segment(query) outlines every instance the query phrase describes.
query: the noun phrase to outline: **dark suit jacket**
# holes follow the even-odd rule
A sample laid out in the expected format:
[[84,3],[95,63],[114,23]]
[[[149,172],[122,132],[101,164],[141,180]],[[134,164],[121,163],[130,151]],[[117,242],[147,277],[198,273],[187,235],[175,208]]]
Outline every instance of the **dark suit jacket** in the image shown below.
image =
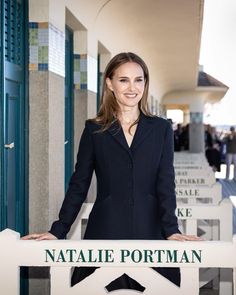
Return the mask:
[[[70,180],[69,187],[59,214],[59,219],[53,223],[50,232],[60,239],[65,238],[81,207],[86,198],[94,169],[97,177],[97,197],[89,218],[84,239],[164,239],[173,234],[179,232],[175,213],[176,203],[173,160],[173,132],[169,121],[156,117],[149,117],[141,113],[137,128],[130,148],[129,147],[122,129],[116,121],[107,131],[100,133],[93,133],[101,127],[91,121],[87,120],[81,137],[75,170]],[[76,284],[94,272],[97,267],[75,267],[71,281],[72,286]],[[154,267],[153,269],[161,274],[178,286],[180,285],[180,272],[178,268],[160,268]],[[115,289],[124,288],[130,288],[130,282],[124,284],[122,276],[115,285]]]
[[176,203],[173,160],[173,132],[169,122],[159,117],[148,117],[141,112],[140,119],[131,146],[129,148],[122,129],[116,121],[109,129],[102,133],[93,133],[101,127],[91,121],[87,120],[81,137],[75,170],[71,178],[68,190],[59,214],[59,219],[53,223],[50,232],[60,239],[65,238],[81,207],[86,198],[94,169],[97,177],[97,197],[89,218],[85,235],[85,239],[164,239],[173,234],[179,232],[175,213]]

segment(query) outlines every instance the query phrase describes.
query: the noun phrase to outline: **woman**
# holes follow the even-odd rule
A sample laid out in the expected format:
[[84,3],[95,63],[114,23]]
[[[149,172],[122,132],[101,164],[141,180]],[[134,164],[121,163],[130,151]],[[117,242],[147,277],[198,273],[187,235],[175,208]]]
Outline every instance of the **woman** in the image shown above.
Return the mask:
[[230,132],[224,139],[225,144],[226,142],[226,179],[229,180],[230,174],[230,169],[232,163],[234,165],[233,180],[236,181],[236,135],[235,128],[236,127],[232,126],[230,128]]
[[[64,239],[76,217],[86,197],[94,169],[97,177],[97,197],[89,218],[84,239],[153,239],[160,240],[164,239],[181,241],[188,240],[200,240],[195,236],[182,235],[178,229],[177,219],[175,215],[176,203],[173,161],[173,131],[168,121],[154,116],[149,112],[147,101],[148,97],[149,77],[148,68],[142,59],[133,53],[119,53],[108,64],[104,74],[103,90],[100,109],[95,119],[87,120],[81,139],[75,169],[70,181],[69,187],[59,214],[59,220],[54,222],[49,232],[38,234],[27,235],[24,239],[46,240],[51,239]],[[179,286],[180,282],[180,273],[178,268],[153,268]],[[87,267],[75,268],[72,278],[72,286],[93,272],[97,268]],[[130,283],[127,277],[121,277],[119,284],[126,288],[130,288]]]

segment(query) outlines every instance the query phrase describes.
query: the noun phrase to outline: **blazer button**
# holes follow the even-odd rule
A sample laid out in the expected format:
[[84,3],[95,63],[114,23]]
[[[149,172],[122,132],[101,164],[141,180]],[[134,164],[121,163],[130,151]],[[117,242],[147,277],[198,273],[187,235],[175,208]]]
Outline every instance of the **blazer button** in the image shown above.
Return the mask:
[[131,169],[133,168],[133,167],[132,163],[130,163],[126,166]]

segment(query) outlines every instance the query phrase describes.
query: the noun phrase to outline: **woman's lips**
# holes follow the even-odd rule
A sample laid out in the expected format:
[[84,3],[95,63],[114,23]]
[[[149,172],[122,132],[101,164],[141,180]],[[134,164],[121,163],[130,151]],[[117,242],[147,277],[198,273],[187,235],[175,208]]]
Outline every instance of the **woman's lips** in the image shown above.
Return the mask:
[[136,93],[132,94],[125,93],[124,95],[128,98],[134,98],[138,95]]

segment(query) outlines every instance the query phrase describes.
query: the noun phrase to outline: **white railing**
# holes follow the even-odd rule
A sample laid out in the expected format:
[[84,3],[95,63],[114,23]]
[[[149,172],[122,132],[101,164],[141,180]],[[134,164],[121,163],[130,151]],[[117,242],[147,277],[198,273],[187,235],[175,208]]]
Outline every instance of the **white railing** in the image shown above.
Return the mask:
[[[208,236],[203,237],[209,239],[219,239],[223,241],[228,241],[232,240],[232,235],[233,231],[232,226],[232,202],[228,199],[224,199],[218,204],[213,205],[211,204],[192,205],[184,204],[178,204],[176,211],[176,214],[180,222],[181,221],[185,221],[185,226],[186,227],[182,228],[184,233],[192,235],[197,235],[198,220],[210,220],[214,221],[218,220],[217,226],[212,222],[210,223],[211,227],[207,226],[211,232]],[[77,219],[72,228],[71,233],[69,237],[76,240],[81,239],[82,235],[82,220],[87,220],[92,209],[94,203],[84,203],[81,209]],[[201,225],[202,229],[205,225]],[[207,230],[207,228],[204,229]]]
[[[176,214],[179,220],[181,232],[192,235],[196,235],[199,227],[205,234],[202,236],[207,240],[211,240],[232,241],[232,235],[233,231],[232,226],[232,203],[229,199],[225,199],[216,205],[209,204],[193,205],[187,205],[179,204],[176,210]],[[232,295],[232,275],[231,271],[227,269],[222,269],[219,273],[219,269],[205,269],[200,271],[199,283],[201,287],[214,278],[216,278],[214,281],[215,288],[219,289],[219,295]],[[84,203],[77,220],[70,235],[70,238],[77,240],[83,236],[82,229],[82,220],[87,220],[92,209],[94,203]]]
[[[15,295],[19,294],[19,266],[47,266],[51,267],[51,295],[57,295],[64,294],[69,295],[80,294],[84,295],[107,294],[107,291],[103,288],[112,281],[124,273],[136,280],[147,289],[142,294],[149,295],[154,295],[161,285],[161,294],[182,295],[194,295],[199,294],[199,284],[198,269],[211,267],[224,268],[234,268],[234,274],[233,276],[234,286],[231,294],[236,294],[236,289],[235,285],[236,279],[236,235],[232,242],[214,241],[190,242],[186,242],[143,240],[122,240],[118,241],[104,240],[85,240],[75,241],[71,240],[41,241],[42,242],[20,240],[19,234],[8,229],[0,232],[0,273],[0,294]],[[96,270],[91,276],[75,286],[71,288],[70,283],[71,266],[96,266],[103,267]],[[181,288],[177,287],[151,269],[150,267],[181,267]],[[133,290],[120,290],[112,292],[114,294],[134,294]],[[92,256],[89,258],[89,251]],[[90,260],[97,260],[95,263]],[[81,258],[83,252],[84,259]]]
[[[197,231],[198,227],[203,228],[207,231],[207,227],[211,232],[204,238],[216,240],[227,241],[231,241],[233,232],[233,215],[232,217],[233,211],[232,202],[228,199],[223,199],[219,204],[211,205],[213,204],[189,205],[178,205],[176,210],[176,214],[179,220],[185,221],[184,233],[192,235],[197,235]],[[210,224],[206,227],[202,220],[207,220]],[[202,221],[202,224],[199,226],[198,221]]]

